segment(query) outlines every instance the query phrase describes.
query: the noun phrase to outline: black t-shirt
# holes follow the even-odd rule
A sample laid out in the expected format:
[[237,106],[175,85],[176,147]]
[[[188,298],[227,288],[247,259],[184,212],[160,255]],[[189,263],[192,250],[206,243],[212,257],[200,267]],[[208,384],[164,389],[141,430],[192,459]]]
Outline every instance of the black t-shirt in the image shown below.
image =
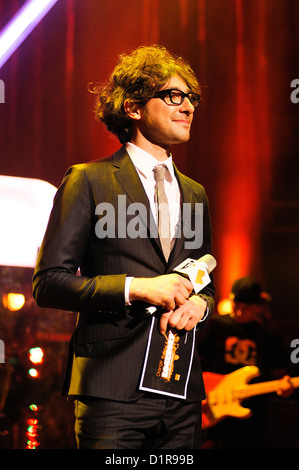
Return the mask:
[[229,315],[215,315],[207,324],[199,340],[198,347],[200,354],[203,371],[208,371],[223,374],[227,374],[235,370],[248,365],[258,366],[263,377],[271,377],[271,371],[285,366],[285,355],[282,344],[275,332],[258,322],[241,323],[237,321]]

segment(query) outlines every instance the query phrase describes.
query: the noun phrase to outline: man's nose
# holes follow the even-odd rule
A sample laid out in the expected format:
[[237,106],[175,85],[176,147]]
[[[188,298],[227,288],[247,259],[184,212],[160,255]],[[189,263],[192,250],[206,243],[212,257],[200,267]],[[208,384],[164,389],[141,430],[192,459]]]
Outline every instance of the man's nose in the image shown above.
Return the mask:
[[193,114],[195,109],[194,107],[188,98],[188,97],[185,96],[184,100],[181,106],[181,112],[188,112],[188,114],[192,113]]

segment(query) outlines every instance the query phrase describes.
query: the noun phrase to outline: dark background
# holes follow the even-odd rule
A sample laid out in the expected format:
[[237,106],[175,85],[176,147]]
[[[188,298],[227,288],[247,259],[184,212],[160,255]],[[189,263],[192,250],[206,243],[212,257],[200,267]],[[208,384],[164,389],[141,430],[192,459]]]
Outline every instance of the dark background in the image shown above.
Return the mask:
[[[0,104],[0,174],[44,179],[57,187],[69,165],[104,156],[119,148],[119,144],[93,116],[93,98],[87,90],[88,82],[102,82],[107,79],[120,53],[129,51],[142,44],[161,43],[171,51],[188,59],[202,84],[203,104],[196,114],[189,143],[173,148],[173,158],[180,170],[204,185],[209,196],[213,230],[213,253],[218,262],[215,277],[217,300],[227,297],[232,283],[236,278],[250,274],[257,278],[271,295],[273,315],[285,345],[289,349],[291,340],[299,336],[298,304],[299,238],[299,179],[296,161],[298,156],[299,106],[291,102],[291,80],[299,78],[299,0],[131,0],[127,2],[120,0],[60,0],[1,69],[0,78],[5,82],[5,104]],[[40,311],[32,303],[26,314],[27,329],[35,340],[44,341],[47,337],[47,346],[56,358],[48,370],[49,379],[59,389],[67,346],[74,319],[61,312]],[[20,0],[0,0],[0,30],[24,2]],[[2,307],[0,337],[8,343],[7,316]],[[30,271],[23,273],[22,284],[30,292]],[[51,446],[66,447],[73,445],[62,441],[58,430],[58,437]],[[18,345],[23,340],[25,358],[27,346],[20,335],[13,338]],[[14,325],[20,325],[20,317],[15,314]],[[66,406],[55,393],[63,411]],[[70,420],[61,418],[62,426]]]

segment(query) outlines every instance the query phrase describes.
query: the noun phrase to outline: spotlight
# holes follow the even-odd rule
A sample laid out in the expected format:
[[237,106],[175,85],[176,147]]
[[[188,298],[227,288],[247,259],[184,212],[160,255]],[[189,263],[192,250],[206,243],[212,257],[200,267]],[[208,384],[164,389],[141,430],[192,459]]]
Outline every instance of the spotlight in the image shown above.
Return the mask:
[[231,314],[233,310],[232,304],[232,300],[229,298],[224,298],[226,299],[222,299],[218,304],[217,309],[219,315],[224,315]]
[[28,372],[31,377],[34,378],[38,378],[40,374],[39,375],[39,371],[34,368],[30,368]]
[[43,362],[43,358],[44,354],[42,349],[39,347],[34,347],[36,348],[31,348],[29,352],[29,358],[32,363],[36,364],[40,364]]
[[0,33],[0,69],[18,47],[31,32],[58,0],[27,0],[27,2],[23,5],[10,22]]
[[17,293],[9,293],[3,295],[3,306],[7,309],[11,311],[17,311],[21,309],[24,306],[25,302],[25,298],[23,294]]

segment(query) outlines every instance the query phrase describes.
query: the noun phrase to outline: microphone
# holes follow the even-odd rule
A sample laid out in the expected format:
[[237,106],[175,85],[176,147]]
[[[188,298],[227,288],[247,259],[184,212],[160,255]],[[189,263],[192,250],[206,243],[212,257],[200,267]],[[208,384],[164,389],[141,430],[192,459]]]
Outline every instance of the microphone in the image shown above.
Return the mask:
[[[184,261],[174,268],[173,272],[181,275],[189,279],[193,285],[193,289],[196,294],[199,292],[207,285],[211,282],[210,276],[209,275],[216,266],[217,264],[216,260],[211,254],[207,254],[197,260],[188,258]],[[147,314],[152,315],[156,312],[159,307],[155,306],[149,306],[146,310]]]

